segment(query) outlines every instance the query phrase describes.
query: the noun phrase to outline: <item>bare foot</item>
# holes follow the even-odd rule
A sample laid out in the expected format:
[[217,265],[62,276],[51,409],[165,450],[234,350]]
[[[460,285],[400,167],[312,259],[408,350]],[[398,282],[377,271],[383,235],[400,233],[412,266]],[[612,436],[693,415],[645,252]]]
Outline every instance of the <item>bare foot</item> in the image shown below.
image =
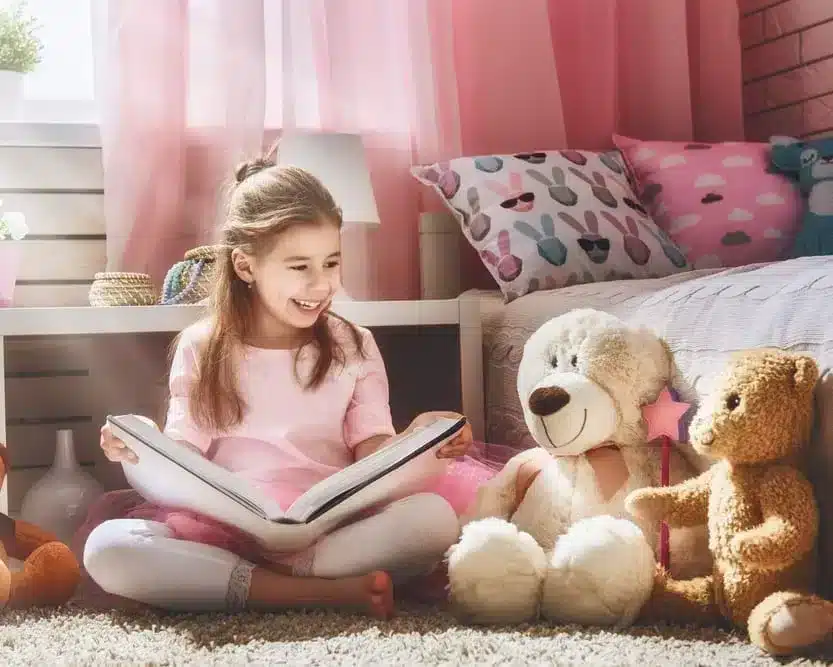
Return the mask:
[[365,602],[367,612],[372,616],[384,620],[390,619],[394,612],[394,608],[393,585],[390,576],[385,571],[375,571],[363,577],[364,592],[367,597]]
[[273,569],[260,566],[253,571],[247,603],[250,608],[273,610],[277,608],[334,607],[359,609],[375,618],[386,619],[393,615],[394,609],[393,584],[390,575],[383,571],[376,571],[363,575],[332,579],[313,577],[298,577],[281,574]]

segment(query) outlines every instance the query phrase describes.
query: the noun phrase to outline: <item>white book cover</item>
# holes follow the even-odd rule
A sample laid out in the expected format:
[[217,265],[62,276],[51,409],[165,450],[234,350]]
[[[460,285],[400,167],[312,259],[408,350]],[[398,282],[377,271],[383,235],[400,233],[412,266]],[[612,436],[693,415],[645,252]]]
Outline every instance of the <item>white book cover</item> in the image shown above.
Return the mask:
[[166,507],[191,510],[237,528],[251,535],[268,549],[293,551],[307,546],[343,521],[364,510],[423,490],[447,470],[449,461],[435,457],[437,450],[459,433],[466,420],[441,418],[408,434],[395,437],[383,448],[319,482],[296,500],[290,507],[284,508],[244,480],[161,432],[135,415],[108,416],[112,432],[137,454],[139,461],[135,464],[126,462],[122,464],[128,483],[148,501]]

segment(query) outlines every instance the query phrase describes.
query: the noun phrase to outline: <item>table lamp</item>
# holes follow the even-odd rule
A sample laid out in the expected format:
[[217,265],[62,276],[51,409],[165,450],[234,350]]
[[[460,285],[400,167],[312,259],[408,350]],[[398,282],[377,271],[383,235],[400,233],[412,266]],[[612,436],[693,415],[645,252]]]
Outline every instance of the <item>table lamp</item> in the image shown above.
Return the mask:
[[355,285],[354,280],[366,289],[369,266],[368,239],[362,230],[381,225],[361,136],[347,133],[326,133],[298,132],[282,135],[276,150],[276,160],[278,164],[292,165],[305,169],[317,177],[332,194],[343,213],[343,225],[342,291],[335,296],[336,300],[352,300],[348,290]]

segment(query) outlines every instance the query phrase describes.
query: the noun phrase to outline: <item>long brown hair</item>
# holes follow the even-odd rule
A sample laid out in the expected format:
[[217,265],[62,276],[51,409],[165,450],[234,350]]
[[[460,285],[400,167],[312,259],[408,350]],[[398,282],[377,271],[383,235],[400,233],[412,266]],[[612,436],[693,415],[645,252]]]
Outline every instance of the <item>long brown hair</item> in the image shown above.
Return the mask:
[[[342,227],[342,214],[331,194],[315,176],[300,168],[275,164],[267,158],[259,158],[237,166],[221,235],[220,254],[214,276],[213,292],[210,298],[210,334],[200,345],[197,363],[197,376],[190,389],[189,404],[192,419],[199,427],[214,433],[223,432],[240,423],[244,417],[246,405],[239,391],[236,372],[238,356],[253,324],[253,291],[235,272],[232,256],[234,248],[256,257],[271,250],[278,235],[292,225],[328,222]],[[346,325],[358,354],[364,356],[361,333],[356,326],[332,312],[325,312],[311,328],[311,340],[295,352],[295,378],[307,389],[314,389],[322,383],[334,362],[344,363],[346,356],[344,345],[332,332],[330,319],[334,318]],[[301,352],[311,346],[316,353],[316,360],[308,379],[302,380],[297,369]]]

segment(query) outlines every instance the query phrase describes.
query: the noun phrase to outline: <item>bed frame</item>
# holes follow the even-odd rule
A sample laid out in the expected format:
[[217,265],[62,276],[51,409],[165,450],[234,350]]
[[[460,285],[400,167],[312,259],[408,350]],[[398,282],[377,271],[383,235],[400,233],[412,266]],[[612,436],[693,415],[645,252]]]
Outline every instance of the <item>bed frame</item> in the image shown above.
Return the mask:
[[421,299],[438,299],[457,298],[463,292],[460,259],[461,243],[465,243],[458,223],[449,212],[431,212],[421,214],[419,223]]

